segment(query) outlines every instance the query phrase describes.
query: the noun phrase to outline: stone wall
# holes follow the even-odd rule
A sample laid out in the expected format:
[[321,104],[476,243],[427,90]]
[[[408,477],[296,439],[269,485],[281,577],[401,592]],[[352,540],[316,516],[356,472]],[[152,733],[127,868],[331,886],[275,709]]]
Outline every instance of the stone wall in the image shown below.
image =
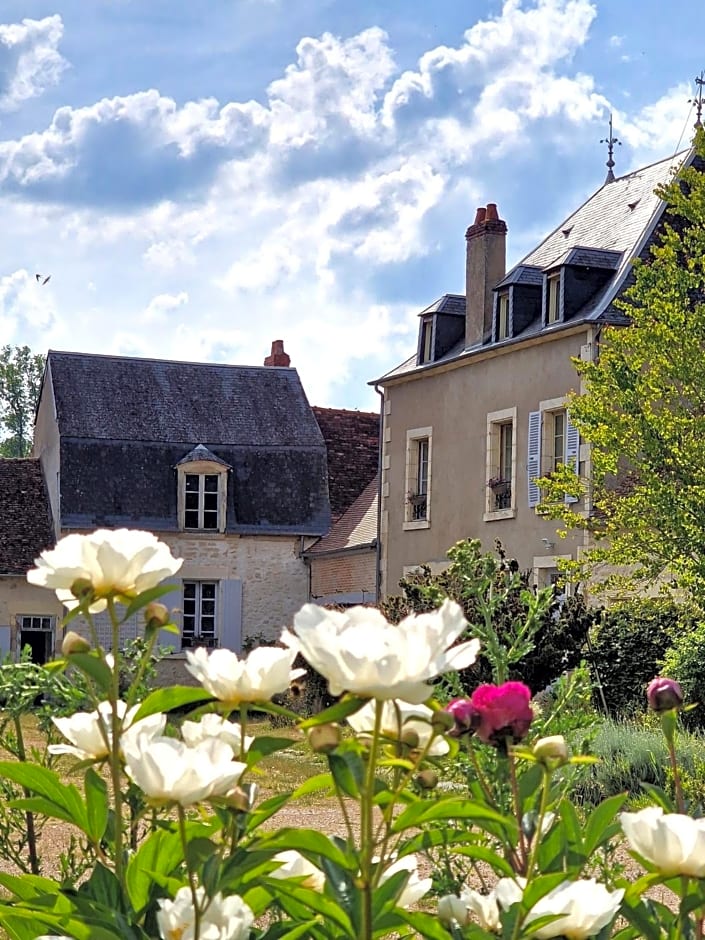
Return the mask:
[[375,548],[363,551],[347,552],[329,556],[311,556],[311,597],[314,599],[336,595],[362,594],[369,595],[369,601],[374,600],[376,583],[375,573],[376,557]]

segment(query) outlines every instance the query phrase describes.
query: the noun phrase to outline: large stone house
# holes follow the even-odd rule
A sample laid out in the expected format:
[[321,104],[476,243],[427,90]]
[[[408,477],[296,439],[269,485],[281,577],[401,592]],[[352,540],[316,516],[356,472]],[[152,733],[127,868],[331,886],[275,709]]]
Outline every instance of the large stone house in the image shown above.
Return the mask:
[[[101,527],[146,528],[167,543],[185,561],[165,602],[177,609],[182,636],[163,635],[176,652],[195,645],[224,646],[238,650],[261,639],[274,637],[309,596],[308,573],[301,551],[331,528],[326,445],[296,372],[273,354],[267,367],[215,365],[49,351],[37,412],[33,456],[41,462],[56,537]],[[138,635],[141,627],[137,616],[123,628],[122,641]],[[97,618],[103,641],[109,643],[107,618]]]
[[[646,254],[662,219],[665,205],[653,190],[670,180],[675,169],[694,158],[691,152],[670,158],[617,178],[612,177],[511,270],[505,271],[506,226],[493,203],[480,209],[466,233],[466,294],[447,294],[420,312],[417,348],[410,358],[375,382],[384,390],[381,505],[381,579],[383,594],[395,593],[400,578],[422,563],[442,564],[449,546],[464,537],[478,538],[490,550],[498,539],[524,569],[533,569],[536,584],[550,583],[556,578],[559,558],[575,558],[583,545],[583,535],[558,539],[555,523],[537,516],[535,509],[542,496],[534,480],[564,463],[576,465],[589,478],[590,451],[580,440],[566,408],[566,395],[580,386],[571,358],[590,360],[595,356],[604,324],[627,322],[614,303],[630,282],[632,259]],[[589,513],[589,493],[574,508]]]

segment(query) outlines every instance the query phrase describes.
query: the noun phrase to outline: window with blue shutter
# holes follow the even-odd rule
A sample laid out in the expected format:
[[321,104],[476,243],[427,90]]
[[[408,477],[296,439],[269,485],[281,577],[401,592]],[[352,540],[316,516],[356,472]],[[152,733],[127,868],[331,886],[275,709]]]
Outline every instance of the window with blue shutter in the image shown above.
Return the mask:
[[[571,421],[569,412],[566,412],[567,419],[566,432],[565,463],[577,474],[579,471],[579,449],[580,443],[578,430]],[[566,494],[565,499],[567,503],[574,503],[578,501],[577,497]]]
[[540,489],[535,481],[541,474],[540,460],[541,456],[541,420],[542,416],[540,411],[536,411],[529,413],[527,468],[528,502],[529,507],[535,507],[540,503],[541,497]]

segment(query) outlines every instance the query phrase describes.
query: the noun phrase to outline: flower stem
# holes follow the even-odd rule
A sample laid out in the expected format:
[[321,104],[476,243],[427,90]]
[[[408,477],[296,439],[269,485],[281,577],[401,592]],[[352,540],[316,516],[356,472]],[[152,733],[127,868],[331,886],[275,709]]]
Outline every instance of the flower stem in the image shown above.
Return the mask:
[[113,666],[109,691],[109,700],[111,708],[111,737],[109,755],[109,763],[114,805],[115,849],[114,853],[115,875],[121,887],[125,890],[124,877],[124,831],[121,761],[120,756],[120,738],[122,727],[122,720],[118,714],[120,657],[119,648],[119,622],[112,597],[108,597],[107,603],[112,629],[112,644]]
[[528,850],[526,838],[522,825],[522,809],[516,773],[516,767],[514,757],[510,749],[508,749],[507,758],[507,762],[512,799],[515,817],[517,821],[519,837],[519,842],[520,860],[522,871],[525,873],[528,861]]
[[[360,854],[362,891],[363,895],[361,932],[358,940],[372,940],[373,932],[372,899],[374,888],[372,874],[372,862],[375,844],[373,829],[374,786],[375,781],[376,757],[382,721],[383,703],[375,700],[375,717],[373,733],[368,753],[368,765],[360,801],[361,850]],[[380,870],[383,866],[384,859],[379,859]]]
[[192,869],[189,861],[188,842],[185,823],[186,819],[184,808],[179,804],[177,804],[179,831],[181,839],[183,852],[187,870],[188,880],[194,911],[194,932],[193,936],[194,940],[199,940],[200,932],[201,911],[199,906],[196,877],[195,873]]
[[241,737],[239,759],[242,763],[246,762],[246,748],[245,743],[248,715],[248,707],[247,702],[240,702],[239,709],[240,731]]
[[[39,875],[40,871],[39,861],[37,851],[37,842],[34,815],[31,811],[27,810],[25,814],[25,818],[27,830],[27,845],[30,867],[32,875]],[[13,716],[16,736],[16,749],[18,760],[22,762],[26,762],[26,753],[21,722],[19,713]],[[29,798],[31,794],[27,787],[22,787],[25,798]]]

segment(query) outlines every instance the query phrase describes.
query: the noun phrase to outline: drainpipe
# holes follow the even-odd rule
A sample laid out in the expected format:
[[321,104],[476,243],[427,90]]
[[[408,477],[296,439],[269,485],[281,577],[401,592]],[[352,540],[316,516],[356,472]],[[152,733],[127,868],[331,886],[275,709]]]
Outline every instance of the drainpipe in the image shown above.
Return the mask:
[[375,587],[376,603],[379,604],[381,599],[381,551],[382,547],[381,536],[382,490],[382,474],[384,439],[384,391],[380,389],[379,385],[375,384],[374,388],[380,397],[379,443],[378,464],[378,503],[377,526],[377,534],[375,556],[376,561],[375,568]]

